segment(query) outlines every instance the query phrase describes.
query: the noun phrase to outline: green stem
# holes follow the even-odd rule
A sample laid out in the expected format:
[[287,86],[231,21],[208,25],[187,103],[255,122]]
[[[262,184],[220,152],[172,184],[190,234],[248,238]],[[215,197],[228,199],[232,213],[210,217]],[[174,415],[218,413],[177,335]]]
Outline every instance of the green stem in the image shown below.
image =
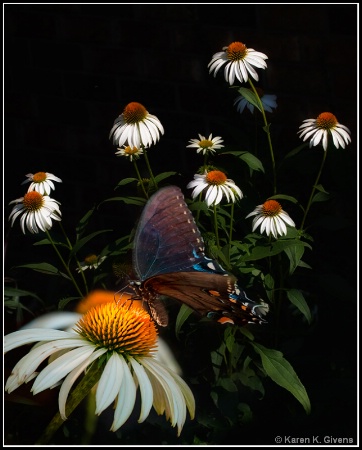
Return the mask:
[[[70,395],[66,405],[66,416],[68,417],[80,403],[90,392],[91,390],[99,380],[102,373],[102,369],[98,367],[98,363],[96,360],[95,362],[82,379]],[[44,431],[42,435],[39,439],[36,444],[39,445],[44,445],[48,443],[56,432],[64,422],[59,412],[53,417],[53,418]]]
[[150,176],[153,183],[153,185],[156,191],[158,188],[158,186],[153,174],[149,161],[146,149],[144,149],[144,153],[145,159]]
[[232,237],[233,229],[234,211],[234,204],[232,201],[231,208],[230,226],[229,234],[229,238],[228,255],[228,261],[230,265],[230,254]]
[[71,279],[75,287],[81,298],[85,297],[79,288],[78,285],[75,280],[68,266],[65,262],[62,256],[58,250],[50,235],[50,234],[47,229],[46,232],[46,234],[54,249],[61,261],[67,273]]
[[[75,254],[74,257],[74,258],[79,269],[79,271],[82,277],[86,292],[87,295],[88,293],[88,287],[84,272]],[[59,222],[59,225],[66,240],[68,245],[69,250],[72,251],[73,248],[71,243],[63,227],[61,222]]]
[[326,149],[323,153],[323,157],[319,171],[316,179],[311,192],[307,206],[305,210],[304,214],[300,228],[301,231],[303,231],[304,226],[307,215],[311,206],[315,191],[318,184],[323,169],[327,154],[327,150]]
[[249,76],[248,80],[251,87],[257,99],[258,105],[259,103],[259,108],[263,117],[264,125],[265,125],[263,129],[267,134],[268,141],[270,152],[272,164],[273,177],[274,183],[273,190],[274,196],[277,192],[276,172],[276,168],[274,154],[273,149],[270,132],[269,129],[269,125],[267,121],[264,109],[262,103],[254,85]]
[[214,227],[216,239],[216,243],[218,248],[219,251],[220,249],[220,245],[218,232],[217,215],[217,207],[215,203],[214,203],[213,207],[214,211]]
[[148,199],[148,195],[145,189],[144,184],[139,171],[137,164],[135,160],[133,160],[134,165],[137,175],[138,178],[142,189],[144,193],[146,199]]

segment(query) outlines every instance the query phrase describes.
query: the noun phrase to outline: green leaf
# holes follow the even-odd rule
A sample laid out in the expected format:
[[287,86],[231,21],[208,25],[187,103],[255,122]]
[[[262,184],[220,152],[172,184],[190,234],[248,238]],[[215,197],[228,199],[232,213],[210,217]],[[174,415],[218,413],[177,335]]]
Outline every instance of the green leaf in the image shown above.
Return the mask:
[[131,204],[139,206],[143,206],[145,205],[147,201],[145,198],[137,197],[114,197],[105,200],[102,202],[100,204],[113,201],[121,201],[127,204]]
[[300,290],[294,289],[291,289],[287,290],[287,296],[291,303],[298,308],[301,313],[305,316],[309,324],[312,322],[312,318],[310,310],[308,305],[304,298],[304,297]]
[[125,178],[123,179],[119,182],[117,186],[121,186],[129,184],[133,182],[138,182],[138,179],[136,178]]
[[58,306],[59,310],[63,310],[65,307],[70,301],[77,300],[77,301],[80,300],[80,297],[66,297],[68,298],[64,298],[59,301]]
[[112,230],[101,230],[96,232],[95,232],[77,241],[73,247],[71,253],[70,251],[69,259],[74,255],[88,242],[96,236],[104,233],[114,231]]
[[220,378],[217,383],[216,385],[219,386],[223,387],[226,391],[231,392],[237,392],[238,390],[236,384],[229,378]]
[[52,265],[48,263],[32,263],[34,264],[29,264],[17,266],[15,267],[32,269],[35,271],[47,274],[54,275],[60,275],[65,277],[69,279],[70,278],[66,275],[60,272],[59,269]]
[[229,152],[224,152],[221,154],[232,154],[238,157],[242,160],[248,165],[251,170],[260,171],[264,173],[265,173],[265,171],[262,162],[256,157],[252,154],[248,152],[244,151],[227,151]]
[[83,233],[88,223],[96,208],[94,207],[86,213],[79,222],[77,226],[76,227],[76,231],[77,239]]
[[305,247],[303,246],[298,245],[294,245],[289,247],[284,250],[288,257],[290,262],[289,275],[292,275],[297,267],[298,267],[301,259],[304,253]]
[[329,200],[330,199],[330,195],[324,192],[317,192],[313,197],[311,204],[316,202],[320,202]]
[[257,97],[254,92],[250,89],[242,87],[241,86],[238,90],[238,91],[247,101],[253,105],[260,111],[261,111]]
[[175,333],[178,337],[182,326],[188,318],[193,312],[191,308],[184,304],[182,304],[177,316],[175,326]]
[[167,171],[169,172],[164,172],[155,176],[155,181],[158,183],[163,180],[169,177],[177,174],[177,172],[173,171]]
[[306,143],[304,143],[292,150],[283,158],[286,159],[295,155],[298,154],[298,153],[309,145],[307,141]]
[[[43,245],[51,245],[52,243],[48,238],[47,238],[40,241],[33,243],[34,246]],[[56,246],[61,246],[66,248],[69,249],[68,245],[63,242],[59,241],[55,241],[53,238],[53,243]]]
[[252,261],[269,257],[280,253],[289,247],[297,246],[301,247],[305,247],[312,248],[309,244],[298,239],[278,239],[277,241],[263,245],[256,246],[251,249],[250,254],[240,255],[240,261]]
[[310,414],[311,410],[310,400],[304,386],[291,365],[284,357],[280,351],[269,349],[259,344],[252,342],[251,344],[257,353],[260,355],[263,367],[268,376],[277,384],[287,390],[301,403],[307,414]]
[[299,200],[294,197],[288,195],[282,194],[278,194],[270,197],[267,199],[273,199],[278,200],[278,199],[282,200],[286,200],[298,205],[301,209],[304,213],[305,212],[305,208],[300,204]]
[[324,187],[320,184],[316,185],[315,187],[317,190],[326,194],[330,194],[323,188]]
[[20,297],[29,296],[41,301],[41,299],[35,294],[29,291],[23,290],[17,288],[9,287],[4,287],[4,297]]

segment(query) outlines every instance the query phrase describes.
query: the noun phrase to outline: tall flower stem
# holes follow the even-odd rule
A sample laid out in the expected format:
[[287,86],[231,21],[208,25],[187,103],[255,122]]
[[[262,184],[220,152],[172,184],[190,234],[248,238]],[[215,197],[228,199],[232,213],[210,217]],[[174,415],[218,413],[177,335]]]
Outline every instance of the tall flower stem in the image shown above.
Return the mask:
[[[73,247],[66,233],[62,224],[62,222],[59,222],[59,225],[66,240],[69,250],[71,251]],[[82,277],[86,292],[87,295],[88,293],[88,287],[87,283],[83,270],[80,270],[80,273]],[[81,269],[81,266],[77,258],[76,259],[76,255],[74,255],[78,268]]]
[[54,249],[62,263],[67,273],[71,279],[75,287],[81,298],[85,297],[84,296],[78,285],[73,276],[68,266],[65,262],[57,247],[51,237],[50,233],[46,229],[46,233],[49,240]]
[[269,146],[272,165],[273,177],[273,194],[275,195],[277,192],[276,170],[276,168],[274,154],[273,149],[270,132],[269,129],[269,125],[267,121],[264,109],[261,101],[256,89],[249,76],[248,80],[251,87],[257,99],[260,111],[263,117],[264,125],[263,129],[267,133],[267,137]]
[[[97,360],[92,366],[86,373],[75,389],[71,393],[66,406],[66,416],[68,417],[80,403],[90,392],[94,385],[99,381],[102,370],[99,369]],[[43,445],[48,443],[56,432],[64,422],[59,412],[53,417],[53,418],[47,427],[42,435],[37,442],[38,445]]]
[[144,184],[141,177],[137,164],[135,160],[133,160],[134,165],[137,175],[138,178],[144,194],[146,199],[148,199],[148,195],[145,189]]
[[215,203],[214,203],[213,207],[214,217],[214,227],[216,239],[216,245],[217,243],[218,250],[220,250],[220,246],[218,230],[217,215],[217,207]]
[[312,203],[314,195],[316,188],[318,185],[321,174],[323,169],[327,154],[327,150],[323,151],[323,156],[320,168],[316,179],[312,189],[311,194],[309,198],[307,206],[304,213],[300,228],[300,230],[303,230],[306,218]]
[[229,238],[228,255],[228,261],[230,265],[230,253],[232,238],[233,229],[234,211],[234,203],[231,203],[231,208],[230,221]]
[[144,154],[146,163],[151,179],[153,183],[153,185],[156,191],[158,188],[158,186],[153,174],[149,161],[146,149],[144,147]]

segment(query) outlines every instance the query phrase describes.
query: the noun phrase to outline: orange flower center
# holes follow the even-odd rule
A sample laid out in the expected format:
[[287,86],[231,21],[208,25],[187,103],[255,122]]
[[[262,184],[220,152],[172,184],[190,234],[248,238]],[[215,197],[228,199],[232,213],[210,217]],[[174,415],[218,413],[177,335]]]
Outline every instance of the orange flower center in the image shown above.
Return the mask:
[[95,307],[91,309],[80,319],[76,325],[76,331],[82,336],[93,343],[98,347],[105,347],[110,352],[115,351],[118,353],[134,356],[148,356],[156,349],[157,341],[157,330],[154,323],[147,312],[143,309],[137,308],[130,308],[129,301],[120,306],[113,302]]
[[275,216],[279,215],[282,210],[282,208],[278,201],[272,200],[267,200],[263,205],[262,209],[265,216]]
[[331,113],[327,112],[324,112],[319,115],[316,120],[316,126],[319,128],[328,130],[332,129],[336,126],[338,122],[336,117]]
[[213,143],[211,140],[206,139],[199,141],[199,146],[204,149],[206,149],[210,147],[212,147]]
[[39,193],[36,191],[31,191],[27,193],[26,193],[23,199],[23,204],[26,209],[30,211],[37,211],[41,209],[44,203],[43,195]]
[[227,56],[229,60],[234,61],[243,60],[247,54],[247,48],[243,43],[239,42],[233,42],[227,47],[226,52]]
[[208,172],[206,176],[206,180],[209,184],[216,185],[220,185],[224,184],[227,179],[226,175],[222,172],[217,170],[213,170],[213,171]]
[[47,176],[45,172],[39,172],[33,175],[33,182],[38,183],[40,183],[46,180]]
[[91,265],[97,263],[98,259],[97,255],[93,254],[89,255],[83,260],[89,265]]
[[137,102],[130,102],[124,109],[123,113],[123,117],[126,123],[129,124],[135,124],[140,122],[145,119],[147,115],[147,111],[145,107],[141,104]]
[[124,150],[125,153],[129,155],[133,155],[138,153],[139,151],[140,150],[136,147],[131,148],[130,146],[127,146]]

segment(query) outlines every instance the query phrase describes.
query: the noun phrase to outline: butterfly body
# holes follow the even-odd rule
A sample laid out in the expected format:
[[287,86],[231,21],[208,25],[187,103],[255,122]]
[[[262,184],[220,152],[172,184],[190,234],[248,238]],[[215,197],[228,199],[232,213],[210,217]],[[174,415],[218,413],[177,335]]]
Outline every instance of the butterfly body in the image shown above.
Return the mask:
[[150,198],[143,211],[135,233],[133,256],[133,265],[139,281],[133,284],[139,297],[146,301],[154,317],[159,324],[165,326],[167,322],[167,316],[162,307],[159,309],[161,303],[160,296],[165,296],[173,298],[187,305],[202,316],[206,316],[217,320],[225,318],[235,324],[244,325],[250,322],[263,323],[267,307],[265,304],[258,304],[249,299],[243,290],[238,287],[236,277],[224,270],[218,262],[207,257],[204,252],[204,243],[200,232],[179,188],[175,186],[169,186],[159,190]]

